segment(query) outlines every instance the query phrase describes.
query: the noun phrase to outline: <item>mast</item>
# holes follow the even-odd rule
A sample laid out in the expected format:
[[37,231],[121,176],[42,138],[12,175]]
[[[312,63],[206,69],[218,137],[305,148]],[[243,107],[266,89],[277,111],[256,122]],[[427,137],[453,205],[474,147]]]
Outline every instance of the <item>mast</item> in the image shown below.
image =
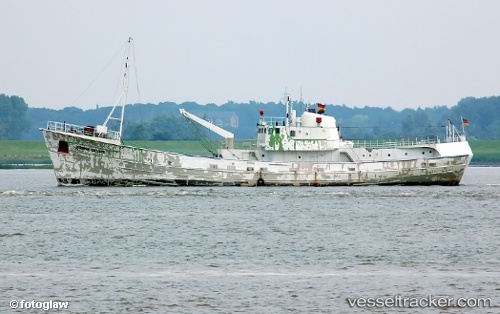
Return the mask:
[[[131,49],[133,38],[129,37],[126,51],[125,55],[124,66],[124,73],[122,90],[119,96],[110,113],[103,124],[106,127],[109,120],[114,120],[119,121],[119,140],[121,140],[122,135],[124,112],[127,96],[129,84],[129,71],[131,67],[129,56],[130,56]],[[119,117],[113,115],[117,106],[121,106],[121,112]]]
[[286,109],[286,125],[289,126],[290,126],[292,117],[291,118],[292,112],[292,103],[291,98],[288,94],[287,98]]
[[300,102],[301,106],[300,108],[300,112],[303,112],[304,111],[303,107],[304,103],[303,96],[302,86],[300,89]]

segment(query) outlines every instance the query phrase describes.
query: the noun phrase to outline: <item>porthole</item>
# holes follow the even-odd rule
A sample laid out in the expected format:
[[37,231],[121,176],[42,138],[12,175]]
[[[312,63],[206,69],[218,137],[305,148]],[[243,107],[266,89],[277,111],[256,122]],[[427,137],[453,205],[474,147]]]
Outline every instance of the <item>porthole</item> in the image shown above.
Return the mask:
[[424,153],[426,152],[422,152],[422,155],[426,154]]
[[388,157],[392,156],[390,155],[392,154],[388,154]]

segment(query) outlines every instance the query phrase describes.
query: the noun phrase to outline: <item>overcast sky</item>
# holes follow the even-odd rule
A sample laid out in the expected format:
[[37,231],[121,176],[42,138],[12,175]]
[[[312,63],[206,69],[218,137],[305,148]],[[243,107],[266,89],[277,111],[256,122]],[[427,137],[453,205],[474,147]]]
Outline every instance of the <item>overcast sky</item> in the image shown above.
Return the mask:
[[119,83],[123,46],[129,36],[133,37],[138,79],[131,82],[129,102],[156,103],[166,101],[180,102],[193,101],[201,104],[235,102],[278,102],[285,88],[298,100],[301,88],[305,102],[365,106],[392,107],[396,109],[454,105],[462,98],[500,95],[500,1],[420,0],[416,1],[258,0],[247,1],[227,0],[132,1],[126,0],[50,0],[44,1],[0,0],[0,93],[22,96],[30,107],[61,108],[71,106],[87,109],[113,104]]

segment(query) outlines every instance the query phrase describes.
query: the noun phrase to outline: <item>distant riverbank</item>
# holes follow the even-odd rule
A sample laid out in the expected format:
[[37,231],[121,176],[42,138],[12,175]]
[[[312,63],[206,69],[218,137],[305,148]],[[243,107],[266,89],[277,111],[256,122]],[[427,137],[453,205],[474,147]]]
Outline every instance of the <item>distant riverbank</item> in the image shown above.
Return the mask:
[[[5,141],[0,141],[0,169],[51,168],[51,161],[46,147],[43,141]],[[196,155],[210,155],[199,141],[125,141],[126,145],[136,146],[164,151],[170,151],[180,153]],[[500,166],[500,140],[483,140],[479,141],[469,141],[474,156],[470,165],[477,166]],[[251,140],[239,140],[238,144],[251,143]]]

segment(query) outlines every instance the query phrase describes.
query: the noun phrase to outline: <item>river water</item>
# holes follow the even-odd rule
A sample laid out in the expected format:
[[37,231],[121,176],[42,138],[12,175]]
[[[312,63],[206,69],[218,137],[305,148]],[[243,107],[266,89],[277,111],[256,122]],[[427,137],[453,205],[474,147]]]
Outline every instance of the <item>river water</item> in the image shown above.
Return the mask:
[[[9,301],[68,301],[67,313],[419,313],[500,313],[500,168],[468,168],[459,187],[430,186],[352,187],[122,187],[105,188],[81,187],[58,187],[52,170],[0,170],[0,313],[46,313],[42,310],[10,309]],[[431,296],[451,298],[491,298],[491,306],[470,308],[349,307],[348,298],[389,298],[396,296],[407,298],[425,298]]]

